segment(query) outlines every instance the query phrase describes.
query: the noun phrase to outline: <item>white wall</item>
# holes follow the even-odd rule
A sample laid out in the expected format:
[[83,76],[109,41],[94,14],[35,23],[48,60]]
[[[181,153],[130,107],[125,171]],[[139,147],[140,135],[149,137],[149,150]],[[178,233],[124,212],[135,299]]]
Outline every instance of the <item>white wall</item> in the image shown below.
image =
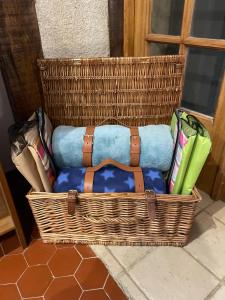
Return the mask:
[[52,58],[91,57],[109,56],[109,43],[108,20],[108,0],[36,0],[36,8],[44,56],[47,58]]
[[[109,56],[109,43],[108,20],[108,0],[36,0],[36,8],[44,56],[47,58],[68,57],[94,57]],[[10,151],[8,135],[8,128],[14,121],[12,113],[1,74],[0,75],[0,161],[6,171],[12,169],[13,165],[10,158]]]
[[0,161],[5,171],[8,171],[14,168],[10,157],[10,150],[8,134],[8,127],[14,123],[14,119],[12,113],[12,112],[7,95],[2,77],[2,75],[0,72]]

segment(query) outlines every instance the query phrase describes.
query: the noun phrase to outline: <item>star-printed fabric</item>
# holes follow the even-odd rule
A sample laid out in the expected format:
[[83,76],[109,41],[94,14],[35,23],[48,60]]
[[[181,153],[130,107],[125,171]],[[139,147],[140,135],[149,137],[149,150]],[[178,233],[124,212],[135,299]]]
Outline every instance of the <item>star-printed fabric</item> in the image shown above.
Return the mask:
[[[133,172],[129,172],[125,171],[113,166],[106,166],[100,170],[95,173],[94,177],[93,192],[97,193],[128,192],[135,192],[135,185]],[[66,192],[72,189],[76,190],[79,192],[83,192],[84,188],[84,179],[86,171],[85,167],[78,168],[77,166],[73,168],[66,168],[62,169],[57,178],[54,185],[54,192]],[[166,187],[162,172],[157,169],[151,168],[142,168],[144,180],[144,184],[145,190],[149,189],[153,190],[157,193],[161,194],[166,193]]]

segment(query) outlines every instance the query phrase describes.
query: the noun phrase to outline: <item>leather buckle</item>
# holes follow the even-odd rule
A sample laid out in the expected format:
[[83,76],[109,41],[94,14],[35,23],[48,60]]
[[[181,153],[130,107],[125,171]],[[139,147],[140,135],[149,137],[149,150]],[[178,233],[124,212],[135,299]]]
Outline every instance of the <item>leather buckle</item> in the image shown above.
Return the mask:
[[133,135],[131,136],[130,137],[130,142],[131,146],[130,153],[139,154],[140,150],[140,136],[138,135]]
[[92,147],[94,143],[94,135],[85,134],[83,138],[84,143],[83,146],[83,153],[92,153]]
[[86,134],[85,133],[84,138],[87,137],[94,137],[94,135],[92,134]]
[[156,196],[154,191],[152,190],[146,190],[145,193],[145,197],[147,202],[147,206],[148,214],[150,221],[154,221],[156,214]]
[[93,144],[94,135],[92,134],[85,134],[83,137],[84,142],[87,137],[88,141],[91,137],[92,143]]
[[71,216],[75,214],[75,205],[78,198],[78,194],[77,190],[69,190],[68,195],[67,201],[68,207],[68,214],[71,215]]

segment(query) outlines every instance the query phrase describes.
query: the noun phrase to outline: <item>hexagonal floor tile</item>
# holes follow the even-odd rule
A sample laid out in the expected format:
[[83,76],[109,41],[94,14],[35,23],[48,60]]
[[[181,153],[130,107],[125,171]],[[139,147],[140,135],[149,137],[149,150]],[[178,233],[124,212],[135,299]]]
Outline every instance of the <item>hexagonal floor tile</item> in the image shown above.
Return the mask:
[[70,300],[79,299],[80,295],[81,295],[82,291],[79,286],[74,277],[70,276],[68,277],[63,277],[54,279],[46,292],[45,296],[45,300],[63,300],[61,299]]
[[46,264],[50,258],[56,250],[56,247],[52,244],[46,244],[44,243],[40,240],[35,240],[28,248],[25,252],[24,255],[29,265]]
[[81,300],[109,300],[109,299],[105,292],[103,291],[105,290],[94,290],[90,291],[85,291],[82,295],[80,299]]
[[33,266],[28,268],[21,277],[18,282],[18,287],[21,293],[24,298],[33,297],[37,297],[42,296],[51,282],[52,280],[52,276],[47,266],[43,265],[39,265],[41,266]]
[[87,290],[89,289],[93,289],[102,288],[108,274],[108,271],[103,263],[97,258],[91,258],[89,259],[83,260],[77,271],[75,275],[77,279],[81,285],[83,289]]
[[75,247],[83,258],[85,258],[96,257],[96,256],[92,249],[87,245],[77,244]]
[[111,276],[110,275],[107,279],[106,284],[104,288],[104,289],[109,296],[111,300],[127,300],[127,298],[124,294],[120,288]]
[[75,271],[79,265],[82,259],[75,248],[59,248],[53,256],[49,262],[49,266],[53,274],[57,277],[61,276],[72,275]]
[[0,299],[3,300],[20,300],[21,298],[17,289],[16,285],[14,284],[9,284],[7,285],[0,285]]
[[27,267],[26,261],[25,261],[24,257],[20,254],[16,255],[6,256],[4,256],[0,262],[0,284],[10,283],[14,283],[18,280],[21,275],[25,270]]

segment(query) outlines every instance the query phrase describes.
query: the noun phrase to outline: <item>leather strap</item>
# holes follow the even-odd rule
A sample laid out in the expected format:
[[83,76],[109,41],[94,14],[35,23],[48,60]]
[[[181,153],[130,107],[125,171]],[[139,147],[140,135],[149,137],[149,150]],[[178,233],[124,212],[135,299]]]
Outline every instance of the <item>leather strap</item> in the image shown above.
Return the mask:
[[[94,133],[95,127],[91,126],[90,126],[86,128],[86,131],[84,137],[84,142],[82,150],[83,152],[83,156],[82,165],[87,167],[92,166],[92,159],[93,145]],[[139,134],[138,127],[131,127],[130,130],[130,165],[134,167],[135,167],[139,166],[140,156],[140,138]]]
[[95,127],[89,126],[91,127],[87,127],[86,130],[84,137],[84,141],[82,150],[83,152],[83,156],[82,165],[88,167],[92,165],[92,159],[93,143],[94,133]]
[[147,206],[148,214],[150,221],[153,221],[155,219],[156,213],[156,196],[154,191],[152,190],[146,190],[145,193],[145,197],[147,202]]
[[84,192],[89,193],[91,193],[93,190],[94,173],[99,170],[103,167],[107,165],[112,165],[122,170],[129,172],[133,172],[134,176],[135,186],[135,192],[139,193],[144,192],[144,182],[142,170],[140,167],[131,167],[120,163],[111,159],[107,159],[103,161],[98,165],[94,167],[89,167],[87,168],[84,180]]
[[130,165],[135,167],[138,166],[139,166],[140,154],[140,138],[139,134],[138,127],[131,127],[130,130]]
[[75,205],[77,197],[78,194],[76,190],[69,190],[68,195],[67,201],[68,207],[68,214],[70,215],[74,215],[75,211]]

